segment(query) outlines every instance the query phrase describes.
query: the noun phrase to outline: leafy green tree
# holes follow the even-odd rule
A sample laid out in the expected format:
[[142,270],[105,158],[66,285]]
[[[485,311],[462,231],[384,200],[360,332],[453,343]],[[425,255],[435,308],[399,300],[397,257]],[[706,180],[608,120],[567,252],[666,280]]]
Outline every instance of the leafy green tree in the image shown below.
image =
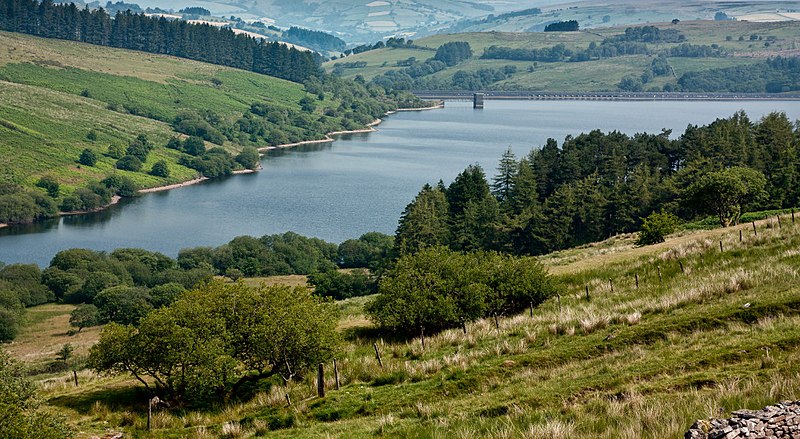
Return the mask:
[[0,350],[0,431],[3,437],[18,439],[60,439],[73,437],[74,433],[62,419],[39,409],[39,404],[35,396],[36,388],[32,382],[25,378],[24,368],[4,351]]
[[160,160],[153,164],[150,173],[151,175],[164,178],[168,178],[170,175],[170,170],[165,160]]
[[206,149],[204,140],[200,137],[195,136],[191,136],[183,141],[182,151],[193,156],[199,156],[205,153]]
[[71,327],[77,327],[79,332],[84,328],[94,326],[100,323],[100,319],[99,312],[96,306],[91,304],[80,304],[70,314],[69,322]]
[[60,190],[60,185],[58,181],[52,176],[47,175],[42,177],[37,181],[36,186],[44,189],[51,198],[58,198]]
[[329,360],[338,345],[337,323],[339,311],[334,304],[312,296],[306,289],[278,286],[253,289],[240,283],[228,284],[218,281],[211,281],[186,294],[169,306],[153,311],[141,320],[138,328],[111,323],[105,327],[97,344],[91,348],[89,362],[91,367],[98,372],[131,374],[149,389],[156,388],[176,400],[198,405],[222,397],[236,396],[244,383],[279,374],[287,381],[310,370],[319,363]]
[[658,213],[654,212],[646,218],[644,218],[639,235],[636,242],[637,246],[643,246],[665,242],[665,237],[674,232],[679,222],[678,218],[671,214],[667,213]]
[[54,296],[45,285],[42,284],[42,273],[38,266],[34,264],[11,264],[3,267],[0,271],[0,279],[8,281],[24,306],[30,306],[39,305],[55,300]]
[[149,302],[150,298],[148,294],[143,289],[125,286],[112,286],[101,291],[94,296],[92,301],[98,310],[98,316],[102,322],[114,322],[129,325],[135,325],[153,309]]
[[364,269],[356,269],[349,272],[341,272],[337,270],[330,270],[325,272],[313,273],[308,276],[309,284],[313,286],[315,295],[323,297],[330,297],[336,300],[340,300],[372,294],[376,291],[377,286],[375,282]]
[[72,356],[74,351],[74,347],[69,343],[65,343],[56,353],[56,357],[57,361],[64,363],[68,363],[67,362]]
[[235,158],[236,162],[246,169],[257,169],[259,165],[260,161],[260,156],[257,149],[253,147],[245,147]]
[[417,334],[423,331],[434,332],[494,314],[510,315],[532,305],[537,305],[555,293],[555,287],[543,267],[534,258],[519,258],[492,252],[458,253],[442,247],[429,247],[421,250],[415,254],[401,257],[390,272],[386,273],[379,283],[379,295],[365,308],[371,319],[381,327],[410,334]]
[[135,181],[128,176],[113,174],[100,182],[116,194],[123,197],[133,197],[137,195],[139,188]]
[[744,210],[750,206],[756,206],[765,196],[766,179],[762,173],[752,169],[740,167],[734,167],[705,174],[700,180],[694,183],[687,189],[690,201],[696,210],[700,212],[713,214],[718,217],[721,226],[727,227],[733,224],[737,224]]
[[98,158],[96,154],[91,150],[87,148],[82,151],[80,155],[78,160],[80,164],[87,166],[95,166]]
[[179,283],[173,282],[158,285],[150,289],[148,292],[152,306],[157,309],[170,305],[178,299],[187,289]]

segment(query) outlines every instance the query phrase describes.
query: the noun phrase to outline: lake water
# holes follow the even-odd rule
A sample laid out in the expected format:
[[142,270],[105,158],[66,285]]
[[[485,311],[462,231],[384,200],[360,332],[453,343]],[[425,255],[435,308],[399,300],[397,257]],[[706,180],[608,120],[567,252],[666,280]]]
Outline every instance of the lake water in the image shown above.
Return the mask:
[[95,214],[61,218],[39,224],[0,229],[0,260],[6,263],[33,262],[45,267],[56,251],[76,247],[106,250],[123,247],[139,247],[175,256],[181,248],[220,245],[239,235],[259,236],[290,231],[339,243],[372,230],[392,234],[402,211],[425,183],[449,182],[469,164],[479,163],[491,177],[502,153],[510,146],[519,157],[552,137],[560,141],[568,134],[576,135],[594,129],[617,130],[630,134],[638,132],[660,132],[663,128],[672,129],[674,137],[682,133],[688,124],[705,124],[743,108],[754,121],[774,110],[785,111],[792,120],[800,119],[800,102],[782,101],[727,102],[614,102],[592,101],[487,101],[485,110],[472,110],[471,103],[451,101],[445,109],[390,115],[375,133],[342,136],[335,143],[275,151],[263,159],[263,172],[229,177],[171,191],[148,194]]

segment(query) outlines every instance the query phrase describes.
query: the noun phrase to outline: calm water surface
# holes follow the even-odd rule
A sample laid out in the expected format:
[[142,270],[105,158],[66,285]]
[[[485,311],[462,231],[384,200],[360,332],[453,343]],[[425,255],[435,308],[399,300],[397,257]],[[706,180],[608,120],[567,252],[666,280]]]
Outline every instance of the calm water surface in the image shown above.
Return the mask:
[[673,129],[673,136],[680,135],[689,123],[705,124],[743,108],[754,121],[773,110],[784,111],[792,120],[800,119],[800,102],[598,102],[576,101],[488,101],[485,110],[473,110],[469,102],[448,102],[445,109],[420,112],[403,112],[388,117],[375,133],[344,136],[332,144],[272,152],[263,160],[264,170],[256,174],[235,176],[166,192],[148,194],[96,214],[62,218],[36,225],[0,229],[0,262],[34,262],[46,267],[56,251],[76,247],[106,250],[123,247],[140,247],[175,256],[181,248],[220,245],[239,235],[259,236],[289,231],[337,242],[371,231],[394,233],[400,213],[425,183],[448,182],[468,165],[477,162],[491,175],[501,154],[510,146],[519,157],[552,137],[558,139],[596,129],[617,130],[630,134]]

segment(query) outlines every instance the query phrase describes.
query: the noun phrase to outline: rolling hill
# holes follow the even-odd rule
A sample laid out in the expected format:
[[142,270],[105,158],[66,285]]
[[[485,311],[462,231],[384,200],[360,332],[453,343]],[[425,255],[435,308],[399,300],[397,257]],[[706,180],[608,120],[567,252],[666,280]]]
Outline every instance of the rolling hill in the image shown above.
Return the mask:
[[[741,408],[757,408],[786,399],[798,399],[800,292],[796,284],[800,227],[786,214],[780,224],[773,218],[732,228],[678,233],[655,246],[633,247],[634,236],[624,235],[604,242],[551,254],[540,258],[559,283],[560,293],[532,311],[495,322],[489,318],[426,338],[424,348],[419,338],[402,339],[374,333],[362,310],[369,297],[339,301],[344,344],[337,355],[341,389],[336,391],[329,363],[326,398],[315,397],[316,383],[312,375],[286,386],[279,382],[265,383],[250,400],[232,403],[213,411],[175,409],[156,411],[152,433],[145,433],[146,409],[141,384],[125,375],[100,377],[85,370],[77,372],[81,385],[74,387],[71,372],[47,372],[46,366],[63,343],[74,343],[77,365],[100,333],[95,329],[69,336],[67,317],[72,305],[46,305],[30,309],[27,325],[9,351],[37,372],[47,409],[65,415],[81,432],[79,438],[118,433],[159,438],[182,437],[373,437],[680,438],[695,419],[722,415]],[[375,348],[382,352],[382,368],[375,359]],[[293,406],[285,405],[287,393]]]
[[[365,127],[387,103],[374,102],[360,112],[338,112],[343,100],[319,84],[312,95],[300,84],[246,71],[172,57],[4,32],[0,32],[0,155],[0,181],[32,189],[42,176],[53,177],[61,186],[61,196],[66,196],[75,189],[113,174],[129,177],[142,189],[189,180],[197,176],[197,171],[186,166],[186,154],[165,147],[171,137],[185,137],[187,124],[180,128],[177,121],[188,119],[204,130],[215,130],[215,137],[206,136],[207,147],[220,146],[234,155],[248,145],[255,147],[323,138],[326,132]],[[125,149],[140,134],[144,134],[154,147],[139,173],[114,168],[117,158],[109,156],[109,146]],[[89,149],[99,158],[95,166],[87,166],[76,163],[83,149]],[[157,177],[148,173],[153,164],[162,160],[167,162],[170,177]],[[339,90],[352,92],[345,83]],[[270,112],[270,121],[260,119]],[[260,116],[252,112],[256,103]]]
[[616,90],[621,80],[627,76],[639,76],[651,66],[658,53],[685,44],[720,48],[722,55],[694,57],[668,55],[669,74],[654,77],[643,87],[661,89],[666,83],[674,83],[686,72],[755,64],[770,56],[797,56],[800,39],[800,22],[764,23],[752,23],[732,21],[683,21],[676,24],[664,23],[656,25],[661,31],[677,32],[685,36],[685,41],[644,43],[650,53],[608,57],[580,62],[573,62],[563,59],[555,62],[523,61],[508,59],[482,59],[483,51],[491,46],[515,49],[543,49],[563,44],[565,49],[579,51],[602,44],[605,39],[624,34],[626,27],[601,28],[576,32],[486,32],[437,35],[415,40],[412,47],[376,49],[325,63],[325,68],[350,78],[360,75],[369,80],[390,71],[400,71],[408,65],[417,65],[434,56],[436,49],[447,42],[464,41],[469,43],[473,53],[472,57],[458,64],[424,77],[452,89],[458,86],[448,85],[457,72],[461,71],[472,74],[489,69],[502,69],[509,65],[515,72],[482,88],[500,90],[591,91]]

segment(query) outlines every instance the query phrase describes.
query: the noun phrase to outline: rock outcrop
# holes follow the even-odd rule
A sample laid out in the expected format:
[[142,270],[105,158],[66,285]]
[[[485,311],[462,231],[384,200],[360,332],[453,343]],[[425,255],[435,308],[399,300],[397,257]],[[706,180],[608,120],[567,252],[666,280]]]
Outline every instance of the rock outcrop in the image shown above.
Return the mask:
[[777,404],[768,406],[761,410],[738,410],[733,412],[731,418],[724,419],[697,420],[685,434],[685,439],[722,439],[745,438],[783,438],[800,439],[800,401],[787,401]]

